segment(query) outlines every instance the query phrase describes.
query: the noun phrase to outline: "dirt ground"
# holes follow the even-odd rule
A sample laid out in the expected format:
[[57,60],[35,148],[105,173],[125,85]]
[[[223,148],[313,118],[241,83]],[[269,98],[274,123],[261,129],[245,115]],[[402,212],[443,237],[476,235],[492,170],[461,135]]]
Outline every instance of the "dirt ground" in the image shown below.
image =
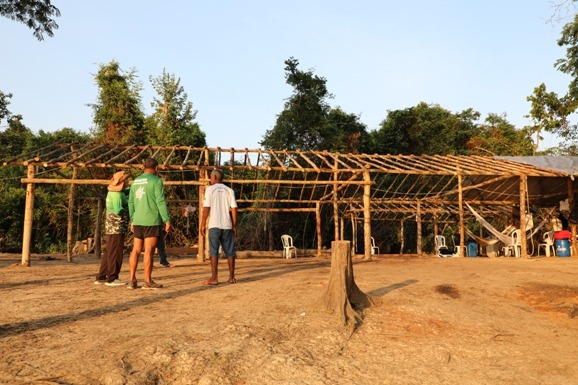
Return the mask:
[[[94,255],[77,256],[72,264],[62,256],[33,256],[30,267],[20,267],[20,255],[0,254],[0,382],[8,384],[198,384],[205,385],[322,384],[365,385],[388,384],[557,385],[578,384],[578,258],[494,258],[378,257],[369,262],[354,258],[354,277],[360,289],[378,299],[378,304],[365,310],[363,322],[353,334],[340,325],[336,317],[312,306],[323,294],[330,273],[330,257],[307,257],[288,260],[277,258],[246,258],[237,260],[238,284],[226,284],[226,261],[220,261],[221,285],[209,287],[201,284],[209,276],[210,264],[197,262],[194,256],[170,255],[174,268],[155,268],[153,278],[167,287],[156,291],[93,285],[99,262]],[[125,258],[121,278],[128,278],[128,264]],[[142,282],[142,262],[138,274]]]

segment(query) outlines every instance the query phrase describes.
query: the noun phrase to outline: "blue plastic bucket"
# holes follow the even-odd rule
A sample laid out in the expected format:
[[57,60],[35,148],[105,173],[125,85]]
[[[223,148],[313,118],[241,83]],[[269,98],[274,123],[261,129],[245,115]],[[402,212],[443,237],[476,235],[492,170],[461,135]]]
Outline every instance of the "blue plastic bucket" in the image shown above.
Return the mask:
[[469,240],[467,243],[467,247],[466,251],[467,257],[477,257],[478,253],[478,246],[477,242],[473,241],[474,240]]
[[568,239],[558,239],[560,240],[555,240],[555,242],[556,256],[561,257],[570,257],[571,253],[570,248],[570,243]]

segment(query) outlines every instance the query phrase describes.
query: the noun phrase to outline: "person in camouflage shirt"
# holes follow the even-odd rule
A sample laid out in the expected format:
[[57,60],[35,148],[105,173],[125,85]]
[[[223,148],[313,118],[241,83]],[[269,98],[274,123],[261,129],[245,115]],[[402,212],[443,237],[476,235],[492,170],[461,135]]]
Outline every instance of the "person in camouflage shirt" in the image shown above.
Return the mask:
[[121,286],[126,284],[119,280],[119,274],[122,266],[124,254],[124,244],[129,225],[128,196],[128,181],[129,175],[122,171],[115,173],[108,187],[108,192],[106,198],[106,215],[105,224],[106,250],[104,255],[101,260],[99,271],[96,278],[95,284],[103,284],[107,286]]

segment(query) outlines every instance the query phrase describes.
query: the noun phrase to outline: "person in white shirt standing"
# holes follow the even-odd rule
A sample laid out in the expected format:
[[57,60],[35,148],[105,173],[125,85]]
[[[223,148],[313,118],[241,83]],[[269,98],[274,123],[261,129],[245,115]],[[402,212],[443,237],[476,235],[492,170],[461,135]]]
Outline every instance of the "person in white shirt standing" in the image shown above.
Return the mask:
[[205,237],[207,227],[209,230],[209,251],[211,266],[211,278],[204,281],[203,285],[218,285],[218,265],[219,249],[222,248],[228,261],[229,273],[228,283],[236,283],[235,272],[235,264],[236,252],[234,242],[237,230],[237,204],[235,198],[234,191],[230,188],[222,183],[223,179],[223,175],[222,171],[218,169],[214,169],[211,173],[210,178],[210,186],[206,188],[203,203],[203,210],[200,229],[201,236]]

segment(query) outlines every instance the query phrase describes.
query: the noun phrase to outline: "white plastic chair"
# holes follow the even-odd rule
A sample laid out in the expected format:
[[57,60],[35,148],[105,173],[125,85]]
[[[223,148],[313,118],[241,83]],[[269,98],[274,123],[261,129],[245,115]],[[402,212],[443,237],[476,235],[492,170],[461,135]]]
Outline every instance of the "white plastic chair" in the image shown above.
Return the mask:
[[295,255],[295,258],[297,258],[297,250],[295,246],[293,246],[293,240],[291,236],[285,234],[281,236],[281,238],[283,246],[283,257],[288,259],[291,258],[291,255],[293,251]]
[[454,251],[449,250],[446,244],[445,237],[441,235],[436,235],[434,239],[435,247],[435,251],[437,256],[443,258],[455,256],[459,255],[459,250],[456,246]]
[[371,238],[371,254],[380,254],[379,249],[380,248],[376,246],[375,240],[372,236]]
[[546,257],[550,257],[551,256],[550,251],[552,251],[552,255],[555,256],[555,247],[553,237],[553,231],[548,231],[543,234],[543,239],[544,243],[539,243],[538,246],[538,255],[540,255],[540,248],[544,248],[545,253]]
[[516,257],[520,257],[521,255],[521,229],[517,229],[512,232],[510,236],[511,238],[510,244],[505,246],[502,250],[503,250],[504,256],[508,257],[512,255],[512,254]]

